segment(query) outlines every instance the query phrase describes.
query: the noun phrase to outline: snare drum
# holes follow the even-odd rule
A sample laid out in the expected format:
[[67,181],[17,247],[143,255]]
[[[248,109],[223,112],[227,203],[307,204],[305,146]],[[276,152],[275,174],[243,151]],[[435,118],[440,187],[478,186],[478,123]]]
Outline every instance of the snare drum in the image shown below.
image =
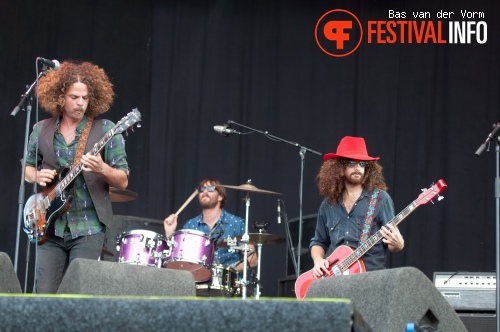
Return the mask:
[[212,274],[211,269],[212,263],[214,256],[215,244],[215,240],[211,239],[201,231],[193,230],[181,230],[174,233],[172,237],[170,258],[169,256],[164,267],[169,268],[191,271],[196,282],[201,282],[209,280]]
[[212,268],[212,279],[205,283],[196,283],[196,296],[208,296],[213,297],[217,296],[230,297],[234,296],[237,292],[239,287],[238,274],[235,269],[222,265],[213,265]]
[[147,230],[140,229],[138,230],[130,230],[132,231],[122,233],[117,240],[117,251],[119,254],[118,263],[143,265],[150,266],[161,266],[163,260],[167,258],[169,254],[169,248],[165,237],[155,232]]

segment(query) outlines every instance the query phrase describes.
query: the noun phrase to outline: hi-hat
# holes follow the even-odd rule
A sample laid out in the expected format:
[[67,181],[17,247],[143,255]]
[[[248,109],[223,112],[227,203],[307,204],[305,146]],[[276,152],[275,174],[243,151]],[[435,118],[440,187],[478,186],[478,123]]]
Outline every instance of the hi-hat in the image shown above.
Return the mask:
[[[265,233],[249,233],[249,243],[256,244],[261,244],[266,245],[277,244],[285,242],[285,238],[282,237],[277,235]],[[225,239],[218,242],[217,245],[219,248],[223,248],[228,247],[226,238]],[[236,237],[236,242],[241,242],[242,238],[243,235],[240,235]]]
[[132,191],[126,189],[124,190],[120,190],[114,187],[110,187],[109,190],[109,195],[112,203],[113,202],[125,202],[133,200],[137,198],[138,194]]
[[276,192],[260,189],[253,185],[248,183],[243,184],[238,186],[226,185],[218,185],[221,187],[232,189],[240,190],[250,192],[261,193],[266,194],[281,195],[281,194]]

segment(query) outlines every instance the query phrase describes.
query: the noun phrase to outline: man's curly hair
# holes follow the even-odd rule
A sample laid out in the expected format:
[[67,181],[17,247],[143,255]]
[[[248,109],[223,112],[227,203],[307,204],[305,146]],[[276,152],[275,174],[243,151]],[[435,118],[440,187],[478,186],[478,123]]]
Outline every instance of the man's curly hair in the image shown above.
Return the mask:
[[88,91],[89,103],[86,112],[87,116],[94,117],[108,111],[114,97],[113,86],[104,70],[89,62],[64,61],[58,70],[50,70],[45,77],[40,78],[38,85],[38,96],[41,107],[54,116],[62,115],[65,102],[65,94],[72,84],[79,82],[84,83],[87,87]]
[[[340,199],[345,187],[345,182],[344,171],[350,159],[342,158],[336,158],[325,161],[321,167],[316,177],[319,193],[327,199],[331,203],[335,205]],[[377,189],[387,191],[388,189],[382,171],[382,166],[376,161],[367,161],[364,177],[362,183],[363,187],[368,190],[372,190]]]

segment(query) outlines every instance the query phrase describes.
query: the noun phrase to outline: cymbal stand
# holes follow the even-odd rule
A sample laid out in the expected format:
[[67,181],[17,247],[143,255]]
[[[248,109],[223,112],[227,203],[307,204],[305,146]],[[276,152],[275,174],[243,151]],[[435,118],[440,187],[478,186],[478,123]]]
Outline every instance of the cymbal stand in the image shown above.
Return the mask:
[[[258,261],[257,268],[257,273],[256,277],[257,281],[255,291],[255,298],[258,299],[260,298],[260,282],[261,262],[261,255],[263,243],[256,243],[257,247],[257,251],[258,257],[257,256]],[[266,230],[269,225],[269,223],[260,223],[262,224],[255,223],[254,226],[258,231],[260,234],[265,233]]]
[[257,300],[260,299],[260,279],[261,263],[261,259],[262,243],[257,243],[258,264],[257,267],[257,277],[256,275],[257,281],[255,291],[255,297]]
[[[245,227],[245,232],[242,236],[241,242],[243,243],[244,260],[245,264],[243,264],[243,277],[241,281],[242,295],[242,299],[246,299],[247,287],[248,282],[247,279],[247,265],[249,246],[248,247],[249,239],[248,229],[249,213],[250,201],[249,192],[247,192],[245,199],[246,204]],[[246,182],[251,183],[251,179]]]

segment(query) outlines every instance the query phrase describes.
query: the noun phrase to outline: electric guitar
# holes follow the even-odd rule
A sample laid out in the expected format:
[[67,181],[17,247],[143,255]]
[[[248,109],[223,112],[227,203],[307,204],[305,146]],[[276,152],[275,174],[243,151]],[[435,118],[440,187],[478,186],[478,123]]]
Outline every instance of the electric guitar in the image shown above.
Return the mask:
[[[32,195],[25,204],[24,211],[24,230],[27,234],[30,242],[36,242],[40,245],[46,242],[54,227],[55,220],[69,209],[73,196],[65,194],[65,191],[76,177],[82,172],[83,165],[80,161],[78,164],[57,173],[58,177],[48,186],[42,192]],[[107,132],[101,140],[95,144],[90,152],[94,157],[103,149],[113,136],[120,134],[130,127],[140,121],[141,115],[137,108],[135,108],[118,122],[111,130]]]
[[[342,245],[336,248],[327,259],[329,263],[328,271],[330,275],[323,275],[322,278],[326,277],[359,273],[366,272],[364,264],[361,258],[367,251],[380,241],[383,237],[380,230],[374,234],[364,243],[355,250],[348,246]],[[396,226],[420,205],[426,204],[431,201],[437,196],[440,201],[443,197],[438,195],[448,187],[443,180],[439,180],[436,184],[432,185],[430,189],[422,189],[423,193],[420,194],[418,198],[409,205],[401,212],[387,223]],[[313,268],[298,277],[295,284],[295,292],[298,299],[303,299],[310,285],[316,278],[313,277]]]

